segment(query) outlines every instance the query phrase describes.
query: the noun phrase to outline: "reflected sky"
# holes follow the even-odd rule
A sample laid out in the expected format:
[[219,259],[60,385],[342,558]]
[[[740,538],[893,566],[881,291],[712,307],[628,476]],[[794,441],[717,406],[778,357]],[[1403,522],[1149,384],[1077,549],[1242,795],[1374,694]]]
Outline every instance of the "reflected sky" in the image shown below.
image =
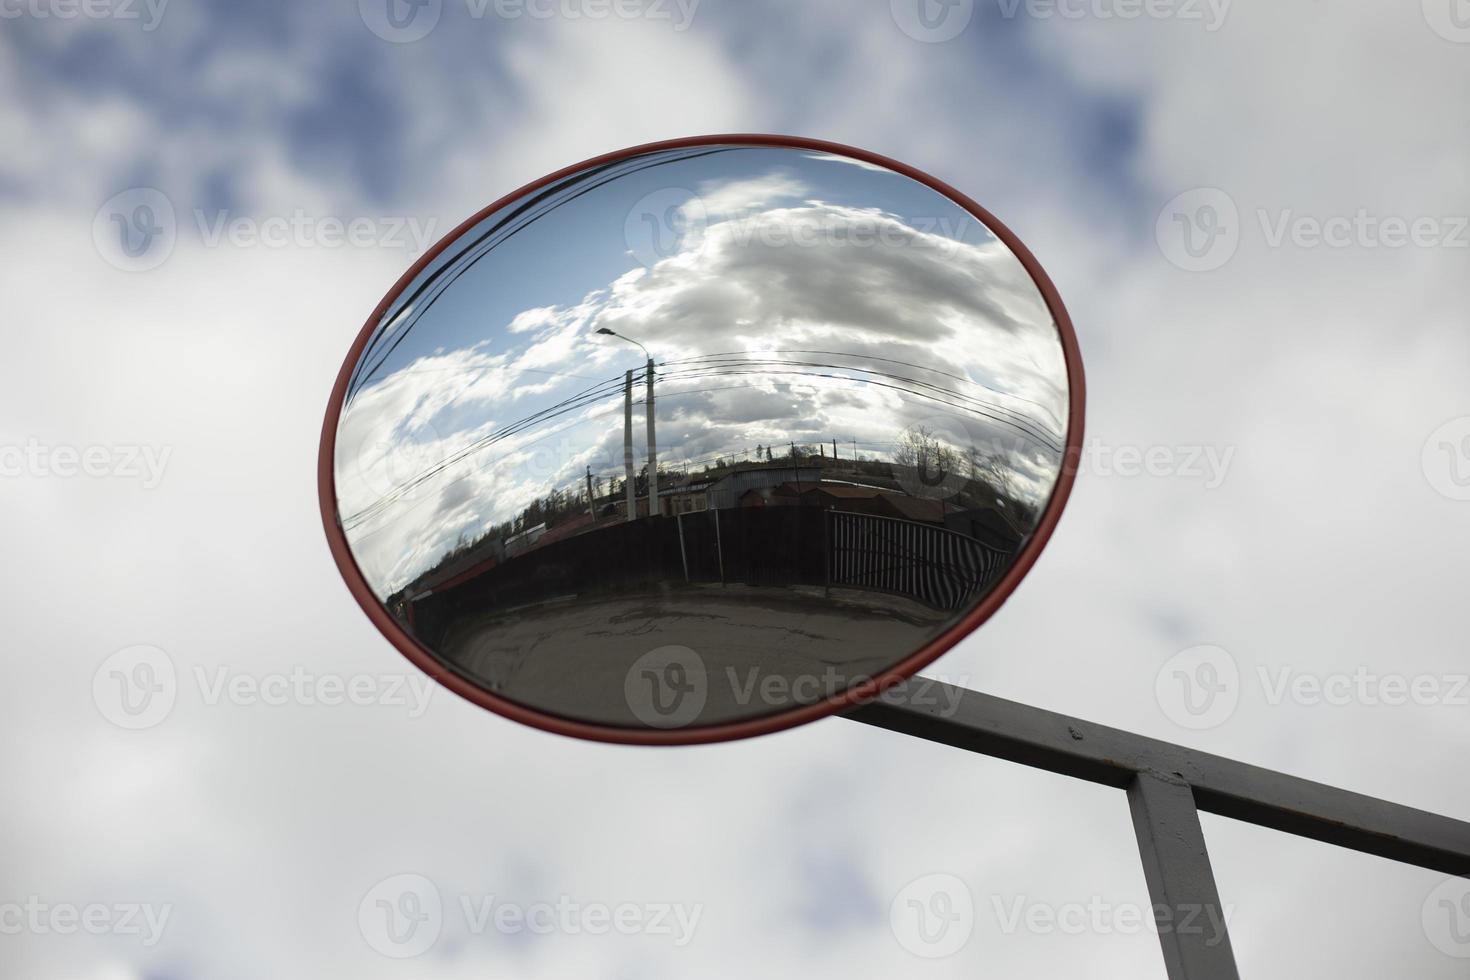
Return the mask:
[[754,459],[759,446],[784,456],[791,448],[891,460],[908,431],[925,430],[953,447],[1003,459],[1016,496],[1038,506],[1049,495],[1060,465],[1067,405],[1066,366],[1051,314],[1023,266],[974,216],[922,184],[868,163],[806,150],[732,145],[641,155],[577,174],[497,210],[459,238],[395,299],[354,370],[339,427],[335,464],[339,511],[357,562],[379,597],[394,593],[463,543],[504,522],[550,492],[581,493],[590,470],[600,493],[623,474],[623,372],[636,371],[635,465],[644,465],[643,354],[633,343],[596,333],[602,327],[641,342],[655,358],[657,435],[661,474],[695,474],[719,459]]

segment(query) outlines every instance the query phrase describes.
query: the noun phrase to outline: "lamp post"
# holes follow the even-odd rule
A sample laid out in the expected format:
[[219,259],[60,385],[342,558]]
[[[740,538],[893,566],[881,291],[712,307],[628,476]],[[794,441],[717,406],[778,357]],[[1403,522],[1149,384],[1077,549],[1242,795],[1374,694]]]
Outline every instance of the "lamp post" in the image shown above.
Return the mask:
[[[618,338],[638,346],[646,357],[646,416],[648,455],[648,482],[649,516],[660,515],[661,507],[658,491],[654,388],[655,372],[654,361],[644,344],[604,327],[598,329],[595,333]],[[631,383],[631,371],[625,379],[625,432],[624,437],[625,463],[629,485],[629,521],[635,518],[635,500],[632,488]]]

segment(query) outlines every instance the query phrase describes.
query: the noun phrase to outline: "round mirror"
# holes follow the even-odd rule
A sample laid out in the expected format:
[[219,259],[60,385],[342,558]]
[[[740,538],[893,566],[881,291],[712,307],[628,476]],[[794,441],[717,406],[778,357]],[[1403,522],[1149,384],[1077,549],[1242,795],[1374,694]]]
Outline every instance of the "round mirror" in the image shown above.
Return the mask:
[[1055,291],[1027,250],[985,210],[947,186],[896,162],[845,146],[792,138],[733,136],[672,141],[607,155],[549,176],[489,206],[435,246],[385,297],[351,348],[330,400],[322,438],[320,480],[325,529],[348,585],[375,623],[404,654],[462,696],[507,716],[565,734],[642,744],[707,741],[772,731],[854,705],[918,670],[991,615],[1034,561],[1064,506],[1081,432],[1082,378],[1074,335]]

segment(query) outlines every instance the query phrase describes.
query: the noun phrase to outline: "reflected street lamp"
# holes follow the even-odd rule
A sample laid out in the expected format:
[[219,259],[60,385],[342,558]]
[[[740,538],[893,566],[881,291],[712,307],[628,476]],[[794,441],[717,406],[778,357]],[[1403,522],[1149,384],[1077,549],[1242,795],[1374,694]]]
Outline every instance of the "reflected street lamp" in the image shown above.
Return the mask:
[[[655,371],[654,360],[642,343],[604,327],[596,330],[597,334],[611,336],[633,344],[641,349],[646,359],[646,416],[648,455],[648,482],[649,516],[658,516],[661,512],[657,479],[657,451],[656,446],[654,389]],[[628,521],[636,518],[636,501],[633,486],[631,411],[632,371],[625,374],[625,437],[624,442],[625,474],[628,484]]]

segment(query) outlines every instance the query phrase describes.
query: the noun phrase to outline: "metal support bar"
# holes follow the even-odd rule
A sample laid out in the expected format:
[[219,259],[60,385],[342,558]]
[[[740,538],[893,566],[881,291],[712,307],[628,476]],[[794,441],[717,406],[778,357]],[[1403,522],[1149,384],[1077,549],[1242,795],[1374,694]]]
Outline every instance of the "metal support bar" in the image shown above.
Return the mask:
[[678,530],[681,555],[681,560],[686,584],[690,581],[684,533],[682,523],[683,513],[676,514],[676,522]]
[[714,518],[717,558],[719,565],[721,587],[725,586],[725,569],[723,563],[723,555],[720,530],[720,512],[712,507],[710,511]]
[[1188,785],[1139,774],[1126,789],[1166,967],[1170,980],[1240,980],[1229,939],[1225,911],[1219,897],[1192,791]]
[[653,359],[649,357],[646,364],[646,394],[645,405],[648,463],[648,515],[652,517],[661,516],[661,501],[658,490],[655,397],[654,387],[655,381],[655,365]]
[[1140,774],[1191,787],[1197,809],[1448,874],[1470,878],[1470,823],[1407,807],[1157,740],[923,678],[914,678],[885,692],[880,698],[848,713],[847,717],[870,725],[1122,789],[1130,788]]
[[625,373],[624,398],[624,445],[625,491],[627,511],[626,520],[632,523],[637,517],[634,464],[634,458],[632,444],[632,400],[633,374],[630,370]]

